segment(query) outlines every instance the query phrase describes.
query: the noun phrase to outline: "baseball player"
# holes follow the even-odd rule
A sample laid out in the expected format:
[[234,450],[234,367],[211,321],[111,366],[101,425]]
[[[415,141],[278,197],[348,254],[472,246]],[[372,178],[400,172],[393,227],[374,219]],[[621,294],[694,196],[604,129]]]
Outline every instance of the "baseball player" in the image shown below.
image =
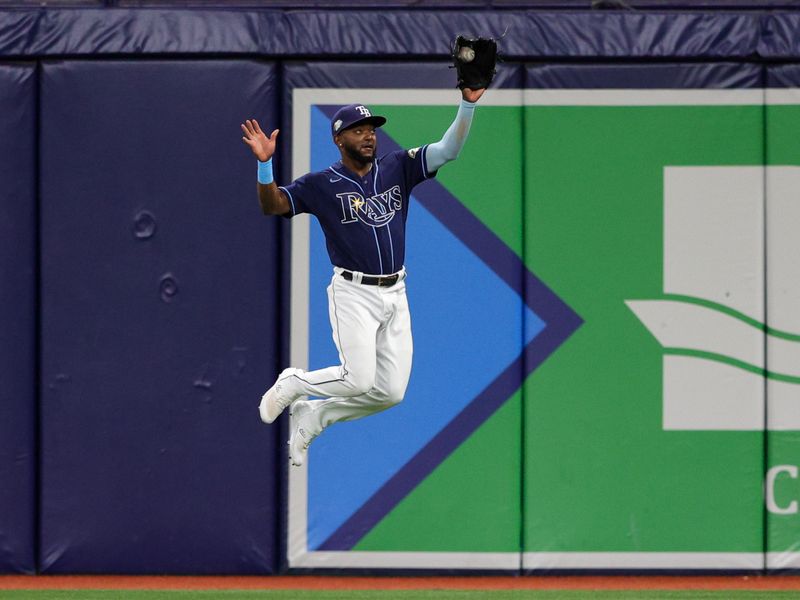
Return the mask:
[[365,105],[353,104],[340,108],[331,121],[331,134],[342,158],[327,169],[302,176],[287,186],[278,187],[274,179],[271,159],[276,149],[277,129],[267,136],[254,118],[241,125],[244,140],[258,160],[258,197],[263,213],[291,218],[300,213],[314,214],[323,229],[333,270],[331,282],[327,289],[330,321],[341,364],[313,371],[291,368],[283,370],[272,387],[264,395],[258,408],[263,422],[273,423],[286,407],[291,407],[289,453],[292,465],[301,466],[311,441],[333,423],[361,418],[390,408],[402,401],[410,374],[412,359],[412,339],[404,269],[405,231],[409,199],[413,187],[436,174],[438,169],[457,157],[467,138],[475,106],[485,89],[465,89],[454,121],[439,141],[413,149],[388,153],[378,158],[376,129],[386,123],[386,118],[372,113]]

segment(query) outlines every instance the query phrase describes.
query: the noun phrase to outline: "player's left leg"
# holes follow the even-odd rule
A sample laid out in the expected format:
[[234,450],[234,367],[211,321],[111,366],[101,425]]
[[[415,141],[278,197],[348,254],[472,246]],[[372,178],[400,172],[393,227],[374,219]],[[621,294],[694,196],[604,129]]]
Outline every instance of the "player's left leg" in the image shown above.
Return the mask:
[[289,442],[291,462],[296,465],[302,464],[306,450],[312,441],[327,427],[337,422],[350,421],[381,412],[400,403],[404,396],[410,376],[413,352],[410,314],[403,281],[394,286],[381,290],[389,315],[376,332],[376,366],[375,385],[366,394],[350,397],[338,397],[319,400],[298,400],[292,406],[292,434]]
[[386,301],[393,309],[390,317],[377,332],[376,341],[376,362],[375,385],[367,395],[373,400],[376,412],[390,408],[400,403],[404,398],[411,372],[413,353],[413,343],[410,313],[404,281],[385,290]]

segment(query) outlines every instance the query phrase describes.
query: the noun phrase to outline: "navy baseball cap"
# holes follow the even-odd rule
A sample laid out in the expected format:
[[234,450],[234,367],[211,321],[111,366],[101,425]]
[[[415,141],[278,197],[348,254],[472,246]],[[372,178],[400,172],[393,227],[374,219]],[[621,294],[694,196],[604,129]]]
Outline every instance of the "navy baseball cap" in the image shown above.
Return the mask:
[[332,135],[334,136],[342,131],[362,122],[366,122],[373,125],[377,128],[386,123],[386,118],[382,116],[373,115],[369,108],[361,104],[353,104],[342,107],[338,110],[331,121]]

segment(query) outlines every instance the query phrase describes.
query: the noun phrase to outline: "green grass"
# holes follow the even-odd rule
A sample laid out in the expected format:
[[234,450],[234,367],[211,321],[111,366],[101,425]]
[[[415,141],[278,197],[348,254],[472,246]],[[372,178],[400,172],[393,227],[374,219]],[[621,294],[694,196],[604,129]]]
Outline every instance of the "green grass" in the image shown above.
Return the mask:
[[737,591],[729,590],[709,591],[607,590],[603,591],[593,590],[419,590],[389,591],[366,590],[358,591],[347,590],[333,591],[283,590],[248,591],[220,590],[194,591],[120,590],[0,590],[0,600],[191,600],[196,599],[207,600],[219,598],[223,600],[442,600],[476,600],[480,599],[503,600],[618,600],[773,600],[799,597],[797,591]]

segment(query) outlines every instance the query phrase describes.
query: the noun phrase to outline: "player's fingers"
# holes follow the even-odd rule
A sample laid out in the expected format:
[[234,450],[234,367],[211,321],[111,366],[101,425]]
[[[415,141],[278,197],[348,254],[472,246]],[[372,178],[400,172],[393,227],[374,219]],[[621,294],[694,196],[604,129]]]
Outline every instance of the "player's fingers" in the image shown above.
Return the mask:
[[247,127],[243,124],[240,125],[240,126],[242,130],[245,134],[246,136],[250,136],[251,135],[250,132]]
[[275,129],[271,134],[270,136],[270,140],[273,141],[276,139],[278,134],[280,130],[279,129]]
[[254,126],[254,130],[258,133],[261,132],[261,129],[256,119],[253,119],[252,121]]

